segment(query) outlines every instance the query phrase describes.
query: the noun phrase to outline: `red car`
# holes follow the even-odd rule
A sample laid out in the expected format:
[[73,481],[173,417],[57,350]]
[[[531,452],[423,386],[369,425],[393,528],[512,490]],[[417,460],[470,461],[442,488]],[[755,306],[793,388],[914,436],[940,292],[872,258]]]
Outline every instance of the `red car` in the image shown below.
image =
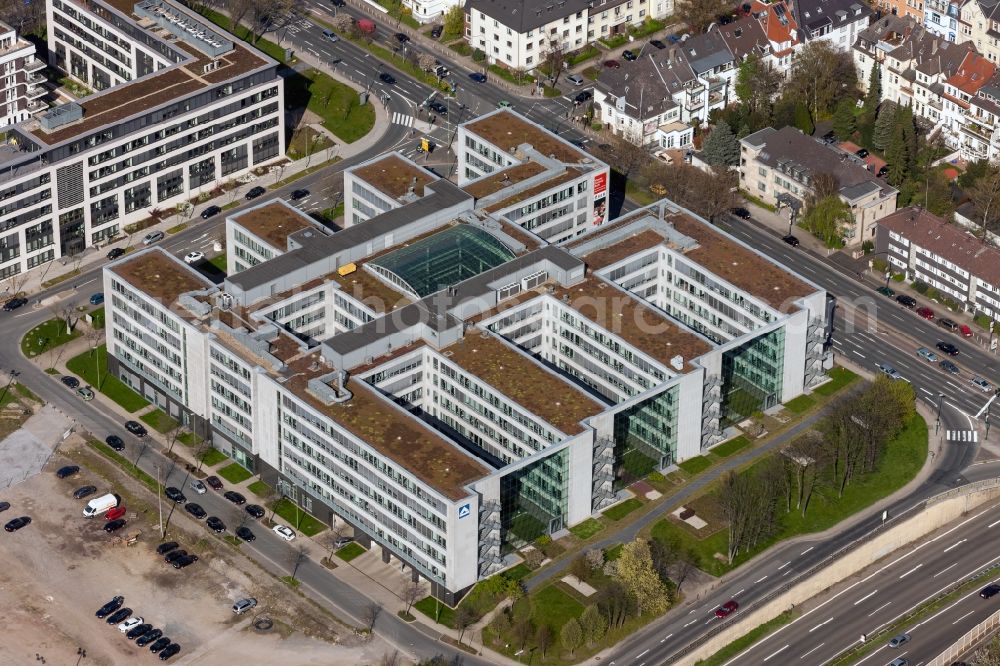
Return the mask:
[[605,68],[613,69],[617,69],[621,66],[619,62],[615,60],[608,60],[603,63]]
[[959,330],[960,334],[964,337],[972,337],[973,333],[971,329],[968,325],[963,324],[959,326]]
[[105,517],[107,521],[116,520],[123,517],[126,513],[126,508],[123,506],[118,506],[110,509],[105,513]]
[[735,600],[730,600],[715,610],[715,616],[718,618],[726,618],[738,609],[739,605]]
[[933,320],[935,317],[934,312],[928,307],[919,307],[916,311],[920,316],[928,320]]

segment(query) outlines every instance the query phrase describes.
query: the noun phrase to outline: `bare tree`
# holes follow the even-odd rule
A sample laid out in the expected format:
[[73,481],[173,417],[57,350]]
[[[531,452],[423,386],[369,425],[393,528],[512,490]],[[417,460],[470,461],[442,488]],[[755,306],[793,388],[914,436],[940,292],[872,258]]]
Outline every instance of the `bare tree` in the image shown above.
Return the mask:
[[256,0],[226,0],[226,7],[231,19],[232,26],[235,33],[239,34],[237,28],[252,10]]
[[981,224],[981,231],[984,238],[987,230],[995,229],[1000,221],[1000,169],[991,168],[987,174],[983,176],[973,185],[965,190],[975,209],[977,217]]
[[291,578],[295,581],[298,570],[303,563],[308,560],[308,547],[301,543],[300,545],[292,549],[288,556],[289,565],[291,570]]
[[548,70],[551,83],[552,86],[556,86],[566,64],[566,54],[561,40],[555,39],[549,41],[547,48],[544,54],[543,61],[544,67]]
[[475,611],[467,604],[462,604],[456,609],[455,620],[456,628],[460,630],[460,635],[459,642],[461,642],[465,632],[477,619]]
[[401,666],[402,662],[399,652],[396,650],[390,653],[384,653],[379,663],[379,666]]
[[421,599],[423,595],[423,586],[419,580],[410,580],[404,587],[401,594],[401,600],[406,604],[405,613],[409,614],[409,612],[414,603],[415,603]]
[[197,444],[194,452],[198,462],[197,470],[200,472],[204,463],[204,457],[214,448],[211,441],[207,440],[200,440]]
[[355,35],[356,27],[353,19],[350,15],[344,14],[339,14],[331,20],[334,29],[342,34],[352,37]]
[[547,623],[543,623],[538,628],[535,634],[535,643],[541,653],[543,658],[547,655],[547,650],[551,648],[555,641],[555,636],[550,625]]
[[372,633],[376,622],[382,610],[382,605],[373,602],[366,605],[362,614],[362,619],[366,626],[366,628],[370,636]]
[[421,53],[418,57],[418,64],[421,69],[425,71],[433,71],[438,63],[436,59],[431,53]]
[[822,172],[815,174],[812,178],[812,190],[807,199],[807,208],[811,208],[819,201],[829,196],[833,196],[838,194],[840,188],[839,181],[834,174],[827,172]]
[[68,336],[72,334],[74,321],[75,309],[71,303],[66,302],[58,304],[50,308],[50,311],[54,317],[65,322],[66,326],[66,335]]

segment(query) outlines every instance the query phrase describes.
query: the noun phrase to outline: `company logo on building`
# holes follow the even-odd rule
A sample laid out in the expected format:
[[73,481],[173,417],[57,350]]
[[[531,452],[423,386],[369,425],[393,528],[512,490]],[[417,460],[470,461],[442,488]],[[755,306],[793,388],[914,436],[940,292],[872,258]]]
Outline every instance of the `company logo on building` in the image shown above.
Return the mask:
[[471,514],[471,507],[469,503],[467,503],[460,506],[458,510],[458,515],[459,519],[467,517]]

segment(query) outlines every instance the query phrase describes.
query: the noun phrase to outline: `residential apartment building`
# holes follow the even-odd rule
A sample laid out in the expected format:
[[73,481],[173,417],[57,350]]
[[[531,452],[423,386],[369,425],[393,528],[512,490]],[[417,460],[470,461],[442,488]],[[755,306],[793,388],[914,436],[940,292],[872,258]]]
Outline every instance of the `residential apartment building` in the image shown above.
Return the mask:
[[459,0],[402,0],[402,6],[410,10],[410,15],[419,22],[423,24],[443,21],[443,16],[451,7],[464,4]]
[[846,52],[852,47],[860,33],[867,27],[874,16],[874,11],[866,4],[857,0],[798,0],[794,5],[795,18],[800,29],[800,40],[805,44],[817,41],[825,41],[837,50]]
[[610,37],[626,31],[629,26],[639,25],[648,18],[660,19],[669,16],[673,11],[673,0],[562,0],[550,3],[538,3],[525,0],[470,0],[466,5],[466,40],[470,46],[485,53],[489,64],[497,64],[513,70],[531,71],[544,61],[547,53],[554,48],[560,48],[566,53],[577,50],[603,37]]
[[1000,160],[1000,135],[997,131],[1000,126],[1000,74],[994,72],[993,76],[976,91],[976,95],[968,100],[969,105],[965,120],[961,127],[961,149],[963,158],[969,160],[989,159],[993,161]]
[[8,128],[8,142],[18,150],[0,153],[0,280],[53,260],[105,242],[119,234],[127,224],[147,217],[151,208],[166,209],[280,157],[284,151],[283,89],[275,61],[223,32],[183,6],[166,0],[87,0],[52,0],[47,4],[49,49],[57,65],[68,67],[71,76],[101,91],[74,102],[64,103],[31,120]]
[[269,201],[227,218],[227,265],[239,268],[217,287],[159,248],[139,251],[104,268],[112,372],[324,521],[338,517],[353,526],[359,542],[400,560],[432,584],[434,594],[453,603],[474,583],[519,561],[513,551],[541,536],[571,526],[626,498],[626,486],[653,470],[667,470],[736,434],[735,425],[751,414],[789,400],[824,381],[825,341],[829,333],[825,292],[668,200],[657,203],[557,246],[477,204],[477,195],[442,178],[423,183],[423,195],[333,233],[281,201]]
[[985,315],[994,321],[1000,320],[1000,251],[976,238],[972,233],[918,207],[907,207],[879,221],[875,251],[884,253],[893,270],[905,274],[907,280],[924,282],[959,304],[965,311]]
[[3,83],[0,101],[0,128],[25,121],[33,114],[45,110],[48,106],[40,99],[47,93],[43,85],[46,79],[41,73],[46,64],[35,57],[35,48],[32,43],[19,37],[14,29],[0,21],[0,74]]
[[803,211],[812,191],[813,179],[821,174],[830,174],[837,180],[839,197],[850,207],[853,221],[844,231],[845,244],[852,246],[874,238],[877,222],[895,211],[898,191],[870,172],[857,157],[804,134],[796,128],[786,127],[779,130],[766,128],[741,139],[740,187],[769,204],[776,206],[793,199]]
[[1000,64],[1000,10],[1000,0],[970,0],[961,5],[959,19],[959,35],[957,41],[962,42],[970,42],[976,47],[977,51],[985,56],[993,63]]
[[963,23],[961,13],[962,6],[970,0],[924,0],[923,24],[930,32],[952,42],[963,40],[962,33]]

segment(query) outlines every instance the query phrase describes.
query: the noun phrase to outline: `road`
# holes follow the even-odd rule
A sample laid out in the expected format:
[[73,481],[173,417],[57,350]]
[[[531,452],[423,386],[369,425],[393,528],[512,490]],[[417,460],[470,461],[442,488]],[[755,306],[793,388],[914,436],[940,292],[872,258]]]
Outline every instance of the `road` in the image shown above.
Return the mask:
[[[851,580],[834,585],[821,603],[766,639],[729,661],[728,665],[775,664],[824,664],[845,650],[858,644],[862,634],[871,634],[944,591],[949,590],[1000,561],[995,545],[1000,538],[1000,505],[993,503],[943,528],[934,535],[895,553],[886,561],[877,563]],[[898,648],[890,648],[886,637],[875,652],[857,662],[881,666],[898,657],[905,657],[914,666],[930,661],[972,627],[1000,609],[1000,595],[984,601],[978,592],[989,583],[1000,580],[995,570],[972,589],[930,616],[906,625],[903,631],[912,638]],[[710,614],[696,618],[708,627],[719,621]]]

